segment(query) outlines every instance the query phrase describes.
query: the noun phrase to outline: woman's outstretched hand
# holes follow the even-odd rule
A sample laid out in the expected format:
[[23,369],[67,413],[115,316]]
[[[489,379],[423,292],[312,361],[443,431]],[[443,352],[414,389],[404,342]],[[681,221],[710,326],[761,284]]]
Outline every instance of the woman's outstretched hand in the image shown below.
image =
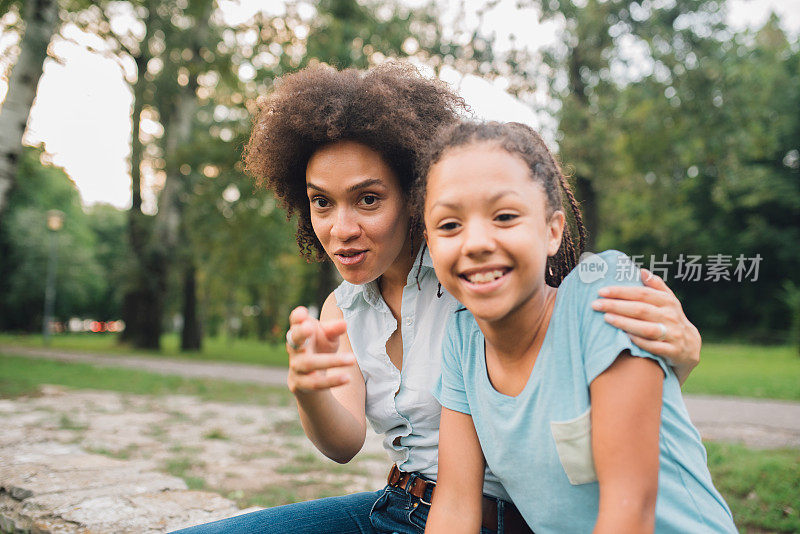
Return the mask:
[[678,299],[661,278],[645,269],[641,269],[641,276],[644,286],[611,286],[600,289],[598,293],[601,298],[591,303],[594,310],[605,312],[604,318],[608,323],[625,331],[636,345],[654,354],[665,358],[672,363],[681,385],[699,362],[702,341],[698,330],[687,318]]
[[[290,327],[287,337],[286,349],[289,356],[289,370],[287,382],[289,388],[295,395],[305,393],[329,389],[349,382],[350,377],[344,368],[355,364],[355,356],[351,353],[338,353],[340,336],[346,332],[346,324],[344,320],[328,321],[323,322],[311,317],[307,309],[301,306],[293,310],[290,315]],[[295,346],[289,345],[289,338]]]

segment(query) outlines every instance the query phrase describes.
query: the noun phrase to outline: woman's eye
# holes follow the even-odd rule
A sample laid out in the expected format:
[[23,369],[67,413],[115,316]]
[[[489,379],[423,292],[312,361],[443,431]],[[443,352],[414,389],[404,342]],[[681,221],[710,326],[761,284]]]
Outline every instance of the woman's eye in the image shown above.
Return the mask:
[[506,213],[505,214],[501,214],[496,217],[496,219],[500,222],[507,222],[511,221],[516,218],[517,218],[517,214]]
[[365,196],[361,198],[361,202],[365,205],[367,206],[371,206],[377,203],[378,199],[376,196],[372,195],[365,195]]
[[325,208],[329,206],[328,200],[324,198],[320,197],[315,197],[311,199],[311,203],[314,207],[319,208]]

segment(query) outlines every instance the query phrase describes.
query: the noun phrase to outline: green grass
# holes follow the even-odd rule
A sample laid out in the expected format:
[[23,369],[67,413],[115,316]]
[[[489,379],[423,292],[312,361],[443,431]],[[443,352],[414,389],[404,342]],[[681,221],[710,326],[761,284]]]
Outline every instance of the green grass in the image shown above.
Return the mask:
[[[49,348],[95,353],[184,358],[195,360],[227,361],[275,366],[287,366],[287,358],[283,344],[263,342],[251,339],[204,338],[202,351],[181,352],[179,348],[179,337],[176,333],[162,336],[162,350],[157,352],[135,349],[118,343],[118,334],[102,333],[70,333],[52,335]],[[0,333],[0,345],[8,345],[40,348],[44,346],[42,335]]]
[[779,399],[800,401],[800,359],[796,347],[788,346],[770,346],[705,344],[702,351],[700,364],[692,373],[683,388],[684,393],[707,394]]
[[[793,400],[800,400],[800,357],[795,346],[767,346],[732,344],[706,343],[703,348],[700,365],[693,372],[684,387],[685,393],[709,394]],[[199,360],[239,362],[277,366],[285,366],[287,361],[283,345],[267,343],[246,339],[206,338],[202,352],[181,352],[178,348],[178,336],[174,334],[165,335],[162,339],[162,352],[138,351],[118,344],[116,334],[60,334],[52,337],[51,347],[69,351],[154,356],[165,356]],[[0,334],[0,345],[42,347],[42,337],[38,335],[22,335]]]
[[190,474],[196,467],[202,467],[202,465],[189,457],[179,457],[168,460],[165,464],[165,470],[170,474],[181,478],[186,482],[188,489],[195,490],[201,490],[206,489],[206,482],[202,477],[194,476]]
[[226,440],[231,439],[220,429],[213,429],[203,435],[203,438],[207,439]]
[[240,508],[245,508],[253,506],[272,507],[302,501],[343,495],[348,492],[347,481],[326,481],[311,479],[309,480],[297,480],[292,482],[290,487],[272,484],[264,487],[259,490],[227,492],[226,497],[235,501]]
[[725,498],[732,511],[736,524],[742,532],[800,532],[800,450],[793,449],[771,450],[751,450],[739,445],[715,443],[705,443],[708,453],[708,463],[715,486]]
[[27,394],[36,394],[40,384],[54,384],[75,388],[109,390],[129,393],[155,395],[176,394],[194,395],[207,400],[255,404],[288,406],[292,400],[291,394],[286,388],[271,387],[209,379],[188,378],[155,374],[137,370],[96,367],[88,364],[59,362],[11,356],[0,354],[0,397],[14,397]]

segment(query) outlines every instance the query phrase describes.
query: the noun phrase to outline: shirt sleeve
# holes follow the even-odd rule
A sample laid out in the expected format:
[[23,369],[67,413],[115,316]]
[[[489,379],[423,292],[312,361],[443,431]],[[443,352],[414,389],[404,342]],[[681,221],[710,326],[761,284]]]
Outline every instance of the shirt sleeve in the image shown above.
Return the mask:
[[[578,299],[578,310],[581,335],[581,348],[584,358],[584,367],[588,386],[613,363],[622,352],[629,351],[632,356],[652,359],[659,364],[666,377],[671,370],[664,360],[637,346],[624,331],[607,323],[604,319],[604,313],[591,309],[591,304],[598,296],[597,292],[600,288],[613,285],[622,286],[642,286],[638,269],[626,255],[618,251],[611,250],[585,259],[577,266],[578,276],[572,277],[572,284],[578,287],[582,297]],[[607,266],[602,276],[595,274],[580,276],[587,272],[599,273],[598,268],[581,271],[581,266],[586,260],[602,267],[603,263]]]
[[442,406],[452,410],[471,415],[463,375],[463,356],[462,352],[463,344],[459,327],[457,314],[453,314],[449,319],[442,345],[442,356],[441,373],[432,393]]

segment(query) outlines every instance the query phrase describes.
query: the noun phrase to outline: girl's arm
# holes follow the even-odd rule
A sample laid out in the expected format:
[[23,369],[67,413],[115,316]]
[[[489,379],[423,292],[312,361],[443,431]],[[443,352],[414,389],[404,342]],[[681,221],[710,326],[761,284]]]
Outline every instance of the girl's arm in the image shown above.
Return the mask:
[[634,357],[626,350],[612,364],[590,384],[592,445],[600,492],[599,513],[594,533],[650,533],[654,531],[656,497],[658,488],[660,415],[664,374],[658,363],[648,358]]
[[[600,290],[600,298],[591,306],[596,310],[605,312],[605,320],[629,334],[635,344],[653,354],[667,359],[673,366],[680,383],[684,383],[693,369],[699,363],[702,340],[698,330],[687,318],[678,299],[661,278],[641,268],[641,279],[645,286],[610,286]],[[661,340],[662,332],[659,323],[666,327],[666,336]]]
[[292,340],[301,347],[298,351],[287,345],[289,356],[289,372],[287,380],[289,388],[296,397],[301,423],[307,436],[322,453],[336,462],[347,463],[363,446],[366,434],[366,421],[365,410],[366,394],[363,376],[353,354],[342,313],[336,304],[335,296],[332,292],[323,304],[319,321],[310,317],[307,310],[301,307],[294,310],[290,317]]
[[431,509],[426,524],[425,533],[473,533],[481,530],[482,505],[482,491],[485,467],[485,462],[471,416],[448,408],[442,408],[439,438],[439,462],[437,484]]

